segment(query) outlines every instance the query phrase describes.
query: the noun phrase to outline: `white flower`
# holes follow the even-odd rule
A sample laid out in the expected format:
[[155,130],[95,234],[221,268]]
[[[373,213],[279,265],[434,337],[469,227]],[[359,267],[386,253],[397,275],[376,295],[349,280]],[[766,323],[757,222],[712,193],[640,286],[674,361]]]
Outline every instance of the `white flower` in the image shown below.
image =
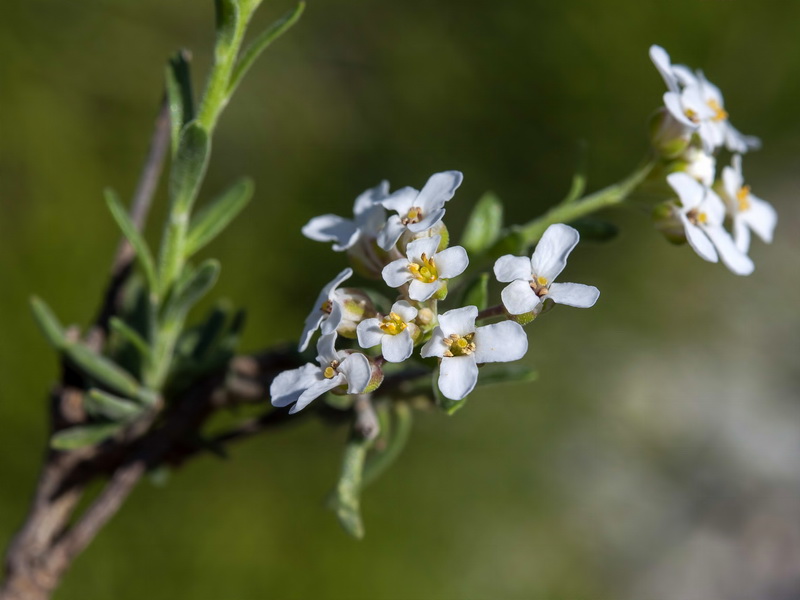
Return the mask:
[[562,272],[566,265],[567,257],[579,241],[579,232],[572,227],[562,224],[553,224],[546,229],[531,258],[506,255],[499,258],[494,265],[494,272],[499,282],[511,282],[501,293],[503,305],[510,314],[516,315],[528,313],[535,310],[544,299],[548,298],[557,303],[575,307],[586,308],[593,306],[599,297],[599,290],[593,286],[571,283],[553,283],[554,279]]
[[412,321],[416,318],[418,310],[404,301],[398,301],[393,305],[389,314],[381,319],[375,318],[366,319],[360,323],[357,328],[358,343],[364,348],[369,348],[380,345],[383,356],[388,362],[402,362],[409,358],[413,352],[414,344],[412,333],[416,326]]
[[700,257],[710,262],[717,262],[719,258],[733,272],[740,275],[749,275],[755,267],[749,257],[738,249],[730,235],[724,228],[725,206],[717,194],[685,173],[678,172],[667,175],[667,181],[679,197],[682,206],[677,209],[677,215],[683,225],[687,241]]
[[526,353],[528,346],[527,337],[521,325],[512,321],[505,321],[481,327],[474,326],[479,311],[474,305],[452,310],[439,316],[439,324],[434,330],[432,338],[421,348],[421,356],[425,358],[436,356],[441,358],[438,386],[443,395],[452,400],[460,400],[469,394],[475,387],[478,376],[478,364],[493,362],[507,362],[520,359]]
[[335,242],[332,247],[334,251],[344,251],[355,245],[361,237],[368,236],[375,238],[384,221],[385,211],[380,202],[388,197],[389,187],[388,181],[382,181],[379,185],[364,192],[356,198],[353,208],[354,219],[350,220],[336,215],[328,214],[313,218],[302,228],[302,233],[307,237],[313,240],[322,242],[331,241]]
[[338,387],[347,385],[347,394],[362,393],[369,384],[371,377],[371,366],[366,356],[358,353],[349,354],[343,351],[336,351],[334,346],[336,338],[336,333],[320,336],[317,346],[319,366],[309,363],[299,368],[280,373],[272,382],[270,386],[271,403],[277,407],[284,407],[294,403],[289,413],[295,413],[307,406],[310,402],[325,393]]
[[469,262],[466,251],[463,247],[457,246],[451,247],[436,253],[442,236],[436,235],[411,241],[406,248],[407,257],[396,260],[386,265],[382,271],[383,280],[391,287],[396,288],[410,281],[409,290],[409,296],[412,300],[421,301],[427,300],[442,288],[445,284],[445,280],[460,275],[466,268]]
[[462,173],[458,171],[445,171],[431,176],[421,191],[408,187],[400,189],[381,202],[385,208],[399,213],[391,216],[378,237],[378,245],[388,252],[396,244],[403,232],[407,230],[413,233],[421,233],[431,228],[441,220],[445,213],[444,204],[452,198],[463,179]]
[[744,184],[741,165],[741,156],[737,154],[732,157],[732,166],[723,168],[722,179],[722,195],[733,221],[733,235],[737,248],[742,252],[746,253],[749,249],[751,228],[764,242],[770,243],[777,220],[777,214],[774,208],[767,202],[753,195],[750,191],[750,186]]
[[711,155],[698,148],[689,147],[684,154],[683,158],[686,162],[683,171],[705,185],[710,187],[714,183],[716,170],[716,159]]
[[664,104],[671,114],[686,127],[698,133],[706,153],[711,153],[723,145],[733,152],[745,152],[749,149],[756,149],[761,145],[757,137],[743,135],[730,124],[722,95],[719,89],[707,80],[701,71],[692,72],[684,65],[672,65],[669,56],[663,48],[653,45],[650,49],[650,57],[662,76],[669,89],[663,96]]
[[344,318],[344,311],[341,294],[337,289],[340,284],[353,275],[353,270],[347,267],[323,288],[316,300],[314,306],[305,321],[303,333],[301,335],[298,351],[302,352],[306,349],[315,331],[320,328],[323,335],[334,333]]

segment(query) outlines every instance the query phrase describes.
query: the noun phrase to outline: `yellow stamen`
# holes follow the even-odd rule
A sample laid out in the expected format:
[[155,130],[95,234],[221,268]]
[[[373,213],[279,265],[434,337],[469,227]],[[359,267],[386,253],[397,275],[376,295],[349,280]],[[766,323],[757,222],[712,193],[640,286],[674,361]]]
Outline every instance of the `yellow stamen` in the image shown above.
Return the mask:
[[697,114],[694,110],[688,108],[684,111],[687,118],[694,123],[698,123],[699,122],[699,118]]
[[408,268],[414,278],[425,283],[432,283],[438,279],[438,271],[434,262],[433,257],[428,258],[424,252],[421,256],[421,264],[415,263],[409,263]]
[[325,300],[320,307],[320,309],[323,313],[328,314],[332,313],[332,308],[333,304],[331,300]]
[[403,225],[418,223],[423,217],[422,211],[420,207],[412,207],[407,213],[406,217],[404,217],[401,221]]
[[394,312],[390,312],[379,324],[379,328],[385,333],[391,335],[397,335],[406,329],[407,325],[400,316]]
[[749,200],[750,190],[750,185],[746,185],[737,190],[736,196],[738,204],[738,208],[739,212],[743,212],[749,210],[751,205]]
[[467,356],[473,353],[476,349],[476,345],[473,341],[475,333],[473,332],[461,337],[457,334],[452,334],[448,337],[443,339],[443,343],[449,348],[443,352],[443,357]]
[[537,294],[537,296],[541,297],[549,293],[549,280],[542,276],[538,276],[534,275],[530,284],[531,289]]
[[703,212],[700,212],[696,209],[691,209],[686,215],[689,222],[695,225],[707,224],[708,220],[707,214]]
[[722,121],[728,119],[728,114],[725,110],[717,101],[713,99],[709,99],[706,104],[713,110],[715,114],[712,118],[715,121]]
[[336,372],[334,368],[330,366],[327,366],[323,374],[326,379],[332,379],[336,374]]

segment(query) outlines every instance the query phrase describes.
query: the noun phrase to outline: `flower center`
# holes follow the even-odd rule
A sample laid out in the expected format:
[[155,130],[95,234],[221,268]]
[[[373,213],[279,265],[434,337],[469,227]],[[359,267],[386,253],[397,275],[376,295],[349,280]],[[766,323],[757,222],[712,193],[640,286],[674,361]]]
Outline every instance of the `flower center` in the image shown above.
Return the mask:
[[707,224],[708,220],[707,214],[696,209],[691,209],[686,216],[690,223],[694,225],[702,225]]
[[406,217],[400,220],[403,225],[418,223],[423,217],[422,211],[420,207],[413,207],[408,210]]
[[684,112],[686,116],[691,122],[695,123],[699,123],[699,118],[696,112],[690,108],[686,108]]
[[323,376],[327,379],[331,379],[337,375],[337,369],[340,364],[338,360],[332,360],[329,364],[323,371]]
[[449,348],[443,352],[443,356],[448,357],[467,356],[473,353],[476,349],[476,345],[473,341],[475,334],[474,332],[461,337],[455,333],[443,339],[443,343]]
[[713,99],[709,99],[706,104],[714,111],[714,115],[711,120],[718,121],[723,121],[728,118],[728,114],[725,110],[717,101]]
[[746,185],[737,190],[736,196],[738,207],[739,212],[743,212],[749,210],[750,206],[749,196],[750,194],[750,185]]
[[333,302],[329,299],[325,301],[324,301],[320,307],[320,310],[324,313],[329,315],[332,311]]
[[424,252],[420,257],[421,263],[409,263],[408,268],[414,278],[425,283],[432,283],[438,279],[438,271],[434,262],[433,257],[428,258]]
[[530,286],[533,291],[540,297],[547,295],[549,292],[549,283],[548,279],[542,276],[536,276],[534,273],[530,282]]
[[385,333],[391,335],[397,335],[406,329],[407,325],[404,321],[401,316],[394,312],[390,312],[382,321],[379,325],[379,328]]

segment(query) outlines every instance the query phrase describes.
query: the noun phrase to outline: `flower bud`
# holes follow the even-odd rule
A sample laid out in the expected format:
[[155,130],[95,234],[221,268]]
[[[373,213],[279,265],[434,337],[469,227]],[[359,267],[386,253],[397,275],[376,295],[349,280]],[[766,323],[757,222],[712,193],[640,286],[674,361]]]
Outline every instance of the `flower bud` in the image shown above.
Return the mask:
[[659,204],[654,207],[652,215],[656,229],[662,233],[669,242],[676,244],[682,244],[686,242],[685,231],[684,225],[680,220],[677,212],[675,202],[671,200]]
[[707,154],[701,149],[693,146],[689,146],[678,159],[668,164],[667,173],[678,172],[685,172],[693,178],[706,186],[711,186],[714,182],[716,171],[716,159],[711,155]]
[[342,320],[337,328],[337,333],[342,336],[351,339],[357,338],[356,330],[358,323],[367,318],[374,317],[377,313],[375,308],[369,296],[361,290],[356,288],[342,288],[338,293],[338,300],[342,308],[343,315]]
[[650,140],[653,147],[660,156],[668,159],[677,157],[686,150],[691,140],[692,131],[673,117],[667,109],[662,107],[651,118],[649,126]]
[[[508,315],[509,319],[514,321],[524,326],[530,323],[535,319],[537,315],[537,311],[533,311],[517,315]],[[538,309],[541,305],[541,304],[537,306]]]
[[398,249],[405,255],[408,244],[415,240],[428,237],[433,237],[438,234],[441,237],[437,252],[439,252],[447,248],[449,244],[449,231],[443,222],[439,221],[429,229],[418,233],[413,233],[407,230],[403,233],[397,244]]

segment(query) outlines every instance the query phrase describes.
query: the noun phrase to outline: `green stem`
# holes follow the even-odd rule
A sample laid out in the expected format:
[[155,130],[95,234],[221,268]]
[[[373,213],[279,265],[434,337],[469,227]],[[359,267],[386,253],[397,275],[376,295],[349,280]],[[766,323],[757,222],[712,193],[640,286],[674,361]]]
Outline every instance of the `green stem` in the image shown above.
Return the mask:
[[621,204],[647,177],[657,162],[649,158],[645,163],[625,179],[617,183],[579,199],[557,205],[542,216],[518,228],[517,232],[522,243],[527,246],[532,245],[538,241],[549,226],[558,223],[567,223],[605,208]]

